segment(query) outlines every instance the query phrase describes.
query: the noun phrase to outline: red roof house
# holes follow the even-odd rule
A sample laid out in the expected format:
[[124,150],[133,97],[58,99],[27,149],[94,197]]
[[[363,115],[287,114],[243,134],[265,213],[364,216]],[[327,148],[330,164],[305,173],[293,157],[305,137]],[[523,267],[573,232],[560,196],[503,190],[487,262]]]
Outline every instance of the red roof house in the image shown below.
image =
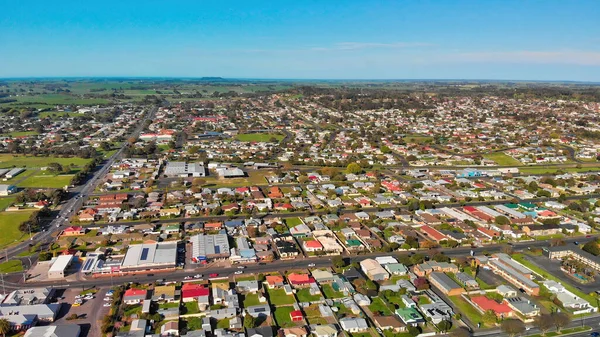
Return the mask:
[[301,311],[299,310],[295,310],[291,312],[290,313],[290,317],[293,322],[298,322],[303,320],[303,316]]

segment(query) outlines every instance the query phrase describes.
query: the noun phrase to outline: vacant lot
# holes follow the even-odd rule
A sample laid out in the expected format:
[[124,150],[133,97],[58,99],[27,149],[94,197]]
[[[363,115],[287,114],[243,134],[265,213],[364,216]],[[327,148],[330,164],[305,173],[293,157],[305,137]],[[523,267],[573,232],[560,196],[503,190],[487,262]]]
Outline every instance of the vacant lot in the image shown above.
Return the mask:
[[374,298],[373,297],[372,302],[369,306],[369,310],[374,313],[378,312],[382,314],[383,315],[392,315],[392,311],[388,307],[380,298]]
[[49,175],[35,175],[35,174],[28,177],[24,180],[17,184],[20,187],[28,187],[51,188],[62,188],[69,185],[74,175],[55,175],[57,176]]
[[34,135],[37,135],[38,133],[34,131],[14,131],[16,132],[11,132],[2,134],[2,136],[18,137]]
[[55,162],[60,164],[64,166],[72,164],[76,166],[83,166],[90,162],[90,159],[79,158],[75,157],[71,158],[47,157],[22,156],[18,156],[7,154],[0,154],[0,168],[21,167],[45,167],[50,163]]
[[311,295],[310,290],[311,289],[306,288],[305,289],[301,289],[297,291],[296,295],[298,299],[298,301],[303,302],[312,302],[317,301],[321,299],[321,295]]
[[19,260],[10,260],[12,261],[5,262],[0,264],[0,272],[4,273],[8,273],[15,272],[23,271],[23,266],[21,261]]
[[30,216],[33,211],[18,211],[14,212],[0,212],[0,231],[3,235],[0,235],[0,247],[4,247],[17,242],[23,239],[28,237],[28,234],[24,234],[19,231],[19,225],[23,222],[29,219]]
[[492,152],[494,153],[485,154],[482,156],[486,159],[492,160],[501,166],[519,166],[523,165],[521,162],[502,152]]
[[285,291],[282,289],[268,289],[269,299],[270,303],[275,306],[280,305],[287,305],[295,303],[295,301],[294,297],[290,295],[286,295]]
[[4,197],[0,198],[0,211],[2,211],[15,202],[16,198],[11,196],[12,197]]
[[294,326],[291,319],[290,314],[294,310],[293,306],[280,306],[275,308],[274,314],[277,324],[282,327],[287,327]]
[[284,137],[283,135],[267,133],[251,133],[249,134],[240,134],[236,136],[236,139],[240,141],[247,142],[271,142],[271,139],[276,139],[276,143],[277,142],[281,141]]

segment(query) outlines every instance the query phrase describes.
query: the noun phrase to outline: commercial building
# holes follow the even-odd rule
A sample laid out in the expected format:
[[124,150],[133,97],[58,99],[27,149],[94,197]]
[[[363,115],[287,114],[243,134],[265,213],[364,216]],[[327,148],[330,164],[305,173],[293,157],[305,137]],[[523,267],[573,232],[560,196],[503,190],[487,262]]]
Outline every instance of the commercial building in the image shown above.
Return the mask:
[[47,326],[33,327],[26,331],[24,337],[79,337],[81,332],[80,326],[76,324],[71,325],[65,325]]
[[389,274],[376,260],[372,259],[366,259],[360,262],[361,269],[365,274],[368,278],[374,281],[381,281],[389,279]]
[[74,255],[59,255],[54,261],[49,269],[47,274],[49,279],[60,279],[65,277],[66,271],[70,266],[73,260]]
[[0,184],[0,196],[7,196],[16,192],[17,190],[16,186],[12,185],[2,184]]
[[197,163],[175,162],[169,162],[166,166],[164,173],[165,176],[170,177],[179,177],[183,178],[188,177],[206,177],[206,169],[203,163]]
[[193,236],[189,239],[192,245],[192,260],[195,262],[207,261],[208,259],[221,258],[226,258],[230,256],[230,247],[227,234],[222,233],[220,234],[210,234],[212,235],[202,234]]
[[177,257],[177,244],[174,242],[169,242],[165,243],[159,243],[130,245],[121,266],[121,271],[149,271],[159,269],[168,269],[176,267]]
[[600,271],[600,256],[595,256],[583,250],[576,246],[556,246],[543,248],[549,259],[557,259],[570,258],[580,262],[595,270]]
[[464,292],[464,289],[454,281],[447,275],[441,272],[433,272],[428,275],[431,284],[435,286],[439,289],[445,294],[450,296],[459,295]]
[[531,270],[525,267],[513,260],[506,254],[502,253],[494,254],[494,258],[488,260],[488,264],[495,273],[500,275],[516,286],[530,295],[538,295],[540,290],[539,285],[533,281],[532,282]]

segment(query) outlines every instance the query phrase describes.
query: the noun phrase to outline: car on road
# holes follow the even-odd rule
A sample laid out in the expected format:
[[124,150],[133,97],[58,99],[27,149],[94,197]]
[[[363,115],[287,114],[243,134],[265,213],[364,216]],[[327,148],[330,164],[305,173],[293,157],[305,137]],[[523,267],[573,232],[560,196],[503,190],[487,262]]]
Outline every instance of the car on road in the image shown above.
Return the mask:
[[600,333],[598,332],[594,332],[590,333],[590,336],[595,337],[599,337],[600,335]]
[[217,273],[213,273],[209,274],[209,277],[214,278],[214,277],[218,277],[220,275]]
[[240,270],[238,271],[237,271],[233,274],[238,275],[239,275],[243,273],[244,272]]
[[579,245],[579,243],[580,242],[577,241],[573,242],[575,245]]
[[108,303],[104,303],[103,306],[104,307],[111,307],[112,304],[107,302]]
[[102,300],[109,302],[107,301],[112,301],[113,300],[112,297],[106,297]]
[[240,269],[244,269],[247,267],[243,266],[239,266],[236,268]]
[[202,274],[198,274],[194,275],[194,278],[197,279],[202,278]]
[[185,279],[183,280],[190,280],[194,278],[191,276],[187,276],[183,278]]
[[308,264],[308,267],[315,267],[316,266],[315,263],[312,263]]

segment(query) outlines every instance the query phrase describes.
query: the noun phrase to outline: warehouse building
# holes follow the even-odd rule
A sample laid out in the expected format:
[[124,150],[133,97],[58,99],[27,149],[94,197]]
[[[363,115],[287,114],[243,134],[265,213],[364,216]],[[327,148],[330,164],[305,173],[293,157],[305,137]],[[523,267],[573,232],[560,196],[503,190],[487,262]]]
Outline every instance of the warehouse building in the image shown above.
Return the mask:
[[16,186],[12,185],[2,184],[0,184],[0,196],[7,196],[16,192],[17,192],[17,190]]
[[164,175],[168,177],[179,177],[183,178],[188,177],[206,177],[206,169],[203,163],[197,163],[175,162],[169,162],[165,168]]
[[195,262],[201,262],[216,258],[226,258],[230,256],[230,248],[228,236],[224,233],[210,235],[202,234],[193,236],[189,239],[192,244],[192,260]]
[[61,255],[56,258],[49,269],[47,274],[49,279],[60,279],[66,277],[66,271],[70,266],[73,260],[74,255]]
[[128,271],[150,271],[160,269],[168,269],[176,267],[177,259],[177,243],[173,242],[168,242],[164,243],[157,243],[145,244],[131,245],[128,250],[123,260],[120,270],[125,272]]

